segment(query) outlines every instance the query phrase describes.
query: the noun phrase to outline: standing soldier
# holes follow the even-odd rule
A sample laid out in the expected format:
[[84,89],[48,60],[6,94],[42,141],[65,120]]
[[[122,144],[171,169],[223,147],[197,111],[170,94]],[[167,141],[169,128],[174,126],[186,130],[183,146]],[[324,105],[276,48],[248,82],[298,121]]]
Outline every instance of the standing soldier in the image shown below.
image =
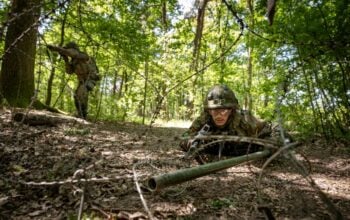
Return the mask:
[[62,47],[48,45],[48,48],[53,51],[57,51],[61,55],[65,62],[65,68],[67,73],[70,74],[76,73],[78,80],[78,85],[74,95],[74,100],[77,111],[79,117],[86,119],[88,106],[88,92],[92,90],[96,84],[96,81],[100,81],[100,77],[98,74],[99,72],[95,60],[86,54],[80,51],[78,45],[74,42],[69,42],[66,46]]
[[[195,142],[191,138],[204,133],[212,135],[230,135],[261,138],[273,136],[278,133],[272,132],[276,130],[271,128],[271,124],[255,118],[250,112],[239,109],[238,101],[233,91],[225,85],[216,85],[209,90],[204,105],[204,110],[200,116],[194,121],[188,130],[182,136],[188,140],[181,141],[180,146],[184,151],[188,152],[191,147],[195,146]],[[205,156],[202,155],[195,158],[200,163],[208,162],[210,159],[210,155],[215,156],[219,155],[230,156],[236,156],[243,155],[249,152],[253,152],[259,150],[260,146],[253,146],[248,147],[249,144],[239,143],[231,143],[227,142],[224,144],[214,144],[209,147],[204,149],[202,152]]]

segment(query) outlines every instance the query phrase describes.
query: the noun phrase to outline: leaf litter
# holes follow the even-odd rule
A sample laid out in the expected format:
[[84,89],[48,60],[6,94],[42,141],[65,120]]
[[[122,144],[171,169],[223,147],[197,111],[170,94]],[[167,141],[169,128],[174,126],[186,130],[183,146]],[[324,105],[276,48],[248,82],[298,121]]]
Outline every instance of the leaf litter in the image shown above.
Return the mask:
[[[10,112],[1,110],[0,115],[0,177],[0,219],[77,219],[80,211],[83,218],[104,219],[150,219],[149,215],[146,211],[135,186],[133,176],[137,175],[142,191],[142,195],[154,219],[261,219],[266,215],[261,209],[269,210],[276,219],[329,219],[334,218],[317,193],[286,159],[278,158],[269,165],[264,172],[261,182],[261,194],[257,194],[257,182],[263,162],[259,161],[243,164],[181,184],[169,187],[158,192],[152,192],[147,189],[147,180],[152,176],[191,166],[197,166],[197,162],[181,160],[184,154],[178,147],[179,137],[185,130],[181,128],[171,127],[152,127],[132,123],[110,122],[99,122],[87,124],[66,123],[55,126],[29,126],[11,121]],[[340,140],[331,144],[319,137],[304,141],[302,146],[297,149],[304,157],[297,154],[298,158],[309,166],[312,177],[318,186],[342,214],[345,219],[350,219],[350,154],[349,143]],[[136,174],[132,171],[137,163]],[[83,206],[80,205],[84,193]]]

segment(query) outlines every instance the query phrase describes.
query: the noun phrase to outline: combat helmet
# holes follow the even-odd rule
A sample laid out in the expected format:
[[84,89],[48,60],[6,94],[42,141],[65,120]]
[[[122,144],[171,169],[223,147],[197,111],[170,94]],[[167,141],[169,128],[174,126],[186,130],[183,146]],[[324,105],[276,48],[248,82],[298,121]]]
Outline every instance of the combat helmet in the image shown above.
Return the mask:
[[228,108],[238,108],[238,101],[234,93],[230,88],[225,85],[214,85],[209,91],[206,97],[205,103],[204,105],[205,109],[209,109]]

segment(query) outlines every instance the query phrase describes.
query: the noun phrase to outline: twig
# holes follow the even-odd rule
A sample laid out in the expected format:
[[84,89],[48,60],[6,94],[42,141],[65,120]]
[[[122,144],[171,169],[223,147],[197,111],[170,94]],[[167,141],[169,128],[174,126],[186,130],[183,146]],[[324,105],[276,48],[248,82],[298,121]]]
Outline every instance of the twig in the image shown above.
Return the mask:
[[98,211],[106,217],[106,219],[111,219],[111,215],[106,212],[105,211],[101,209],[96,206],[92,205],[91,209],[94,210]]
[[81,192],[82,194],[81,196],[79,209],[78,216],[78,220],[81,220],[82,216],[83,209],[85,196],[85,188],[84,186]]
[[258,138],[250,137],[237,136],[227,135],[203,135],[205,136],[196,137],[195,140],[210,140],[214,139],[215,140],[205,144],[201,144],[201,145],[195,148],[193,152],[189,152],[189,155],[196,156],[194,155],[199,155],[199,153],[214,144],[218,143],[229,142],[227,141],[241,142],[248,143],[249,145],[247,151],[247,155],[252,144],[257,144],[265,147],[268,148],[276,150],[279,149],[279,143],[276,141]]
[[[252,144],[258,144],[263,146],[277,149],[281,144],[277,141],[266,139],[257,138],[253,137],[238,136],[230,135],[202,135],[204,136],[196,137],[196,140],[205,140],[218,139],[215,141],[229,141],[240,142],[244,142]],[[185,138],[186,140],[189,138]]]
[[263,165],[260,172],[258,179],[257,186],[257,193],[258,201],[260,197],[261,187],[260,187],[262,175],[267,166],[278,156],[283,152],[287,150],[300,144],[301,143],[295,142],[294,142],[278,149],[273,155],[269,157]]
[[133,173],[134,181],[136,186],[137,192],[138,192],[142,203],[144,207],[144,208],[148,214],[148,215],[151,220],[154,219],[154,218],[151,212],[148,207],[146,202],[143,196],[140,186],[138,182],[136,170],[136,166],[139,164],[137,163],[133,165]]

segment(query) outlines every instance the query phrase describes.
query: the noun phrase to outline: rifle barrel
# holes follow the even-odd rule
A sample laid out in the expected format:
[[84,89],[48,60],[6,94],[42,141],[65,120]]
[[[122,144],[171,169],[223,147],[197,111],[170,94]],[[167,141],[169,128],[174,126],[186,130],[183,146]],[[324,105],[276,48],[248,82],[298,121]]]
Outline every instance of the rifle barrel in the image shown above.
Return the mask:
[[204,176],[221,170],[226,169],[245,162],[250,161],[257,160],[266,157],[271,154],[270,150],[266,149],[267,150],[260,151],[253,153],[224,160],[219,161],[205,164],[194,167],[177,170],[176,171],[152,177],[148,180],[148,185],[151,190],[156,191],[172,185],[178,184]]

